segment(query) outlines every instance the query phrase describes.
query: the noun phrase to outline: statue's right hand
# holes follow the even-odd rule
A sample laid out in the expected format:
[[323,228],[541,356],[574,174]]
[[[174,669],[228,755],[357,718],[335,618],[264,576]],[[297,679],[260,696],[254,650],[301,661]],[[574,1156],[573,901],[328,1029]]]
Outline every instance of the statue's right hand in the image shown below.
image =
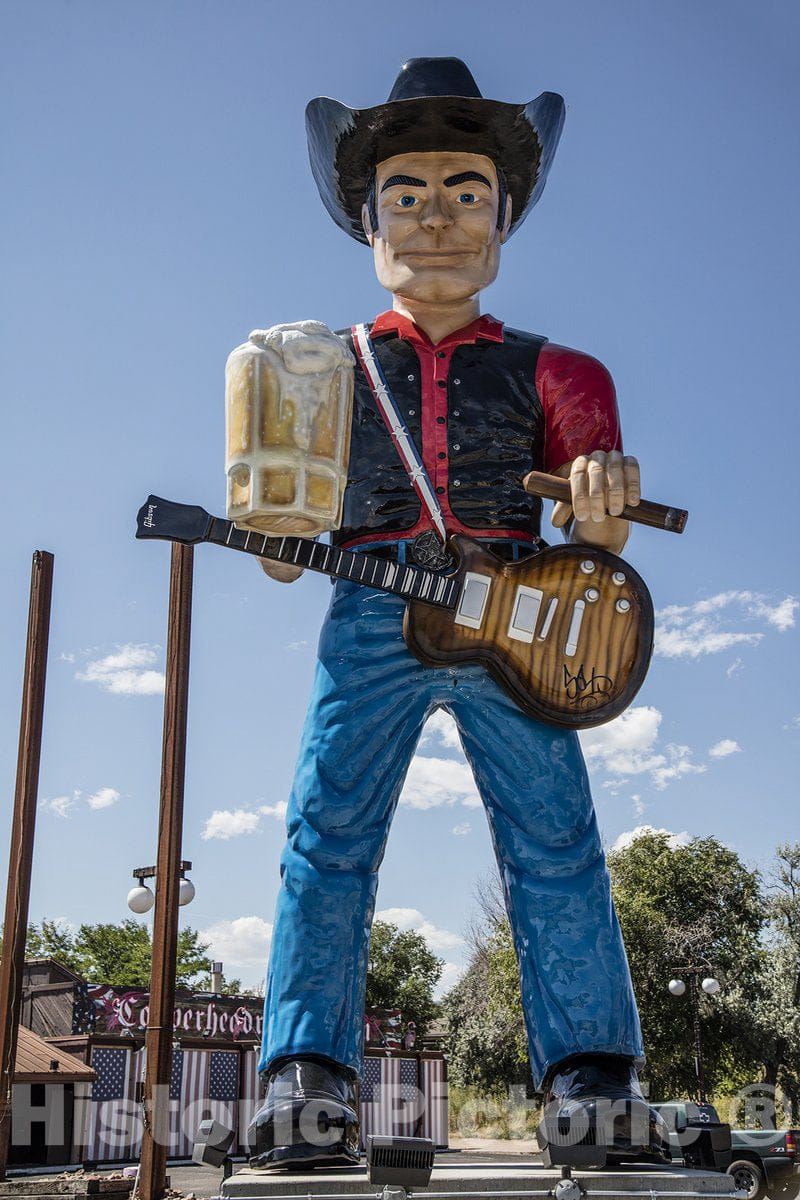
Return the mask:
[[291,564],[287,564],[264,558],[259,558],[259,562],[263,571],[271,578],[282,583],[289,583],[293,582],[300,577],[303,573],[304,568],[296,566]]

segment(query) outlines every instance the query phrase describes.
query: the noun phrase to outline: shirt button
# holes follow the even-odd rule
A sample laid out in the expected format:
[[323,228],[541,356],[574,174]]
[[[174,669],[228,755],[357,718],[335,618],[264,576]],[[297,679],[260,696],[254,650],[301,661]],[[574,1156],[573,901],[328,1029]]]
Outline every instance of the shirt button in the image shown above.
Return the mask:
[[437,381],[437,385],[441,388],[445,388],[446,386],[446,381],[441,379]]
[[437,416],[436,420],[438,424],[445,424],[446,420],[444,416]]
[[409,415],[412,416],[416,415],[416,410],[411,408],[408,411]]
[[410,382],[414,382],[415,378],[414,374],[409,374],[406,379]]
[[454,385],[458,386],[461,382],[460,378],[454,378],[453,381]]
[[445,490],[444,486],[437,486],[436,491],[438,494],[442,494],[446,491]]
[[436,352],[436,356],[441,359],[446,357],[446,352],[442,350]]
[[461,482],[459,479],[455,479],[454,481],[453,479],[453,486],[455,487],[459,487]]
[[443,460],[447,457],[445,452],[439,452],[437,457],[439,458],[437,459]]
[[454,451],[459,451],[461,447],[459,443],[454,443],[452,447]]
[[453,414],[451,414],[455,417],[460,417],[460,411],[456,409],[457,410],[453,410]]

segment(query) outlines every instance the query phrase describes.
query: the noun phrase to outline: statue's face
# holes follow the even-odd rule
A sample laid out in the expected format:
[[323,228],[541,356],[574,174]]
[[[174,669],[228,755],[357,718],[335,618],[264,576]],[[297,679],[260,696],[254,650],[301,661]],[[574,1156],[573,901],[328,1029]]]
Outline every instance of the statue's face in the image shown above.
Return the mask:
[[376,170],[376,204],[379,228],[372,231],[366,204],[363,211],[364,226],[374,254],[375,270],[381,284],[393,294],[428,303],[446,303],[467,299],[489,285],[497,275],[501,246],[512,218],[509,199],[501,229],[497,228],[499,194],[496,170],[491,160],[483,155],[457,152],[431,152],[401,154],[379,163]]

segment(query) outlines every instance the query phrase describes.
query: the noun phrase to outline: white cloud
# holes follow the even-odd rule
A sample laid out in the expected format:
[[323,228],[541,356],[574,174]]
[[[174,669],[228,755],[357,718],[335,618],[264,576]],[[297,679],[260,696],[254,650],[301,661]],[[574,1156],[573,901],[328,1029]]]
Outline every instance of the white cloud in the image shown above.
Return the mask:
[[720,759],[741,752],[741,747],[735,740],[729,739],[723,739],[713,745],[709,750],[709,757],[716,759]]
[[62,651],[59,655],[59,660],[68,663],[74,663],[75,659],[75,654],[71,652],[64,652]]
[[581,733],[581,740],[588,766],[604,771],[612,776],[630,776],[648,774],[656,787],[661,791],[675,779],[687,774],[705,772],[706,766],[692,762],[690,748],[684,745],[669,744],[662,750],[656,748],[662,715],[654,706],[638,706],[629,709],[619,717],[608,724]]
[[466,836],[470,834],[472,830],[470,822],[464,822],[464,823],[456,825],[452,828],[451,832],[456,836]]
[[649,825],[641,825],[629,831],[624,832],[618,836],[612,847],[611,852],[622,850],[629,846],[640,836],[650,834],[668,834],[668,844],[670,848],[674,849],[688,845],[691,839],[687,831],[682,831],[676,834],[666,829],[656,829]]
[[399,801],[403,806],[421,810],[460,803],[468,807],[480,807],[481,803],[470,769],[466,763],[442,758],[416,755],[412,760]]
[[736,674],[742,669],[743,663],[741,658],[737,657],[726,669],[725,673],[728,678],[732,678]]
[[638,817],[642,816],[646,809],[646,805],[642,800],[640,794],[634,794],[632,797],[632,803],[634,815]]
[[75,678],[81,682],[95,683],[104,691],[121,695],[154,695],[163,693],[165,682],[164,673],[152,667],[159,660],[158,647],[145,644],[127,644],[118,647],[115,653],[88,662],[83,670],[76,672]]
[[401,931],[415,930],[423,936],[431,950],[435,952],[464,948],[464,939],[450,931],[436,927],[417,910],[412,908],[395,907],[382,910],[375,914],[375,919],[395,925]]
[[295,652],[308,648],[310,643],[305,638],[288,643],[285,647],[286,651]]
[[210,958],[223,961],[226,974],[235,975],[240,969],[265,968],[273,926],[258,916],[251,915],[229,920],[221,920],[200,931],[200,938],[210,944]]
[[44,811],[63,819],[68,817],[81,795],[81,791],[75,788],[71,795],[63,795],[55,797],[51,799],[41,799],[38,806]]
[[262,815],[258,812],[238,809],[236,810],[215,810],[205,822],[201,835],[203,840],[226,840],[246,834],[254,833],[259,825]]
[[262,815],[271,817],[282,821],[285,817],[288,806],[287,801],[280,801],[273,805],[265,805],[260,807],[258,811]]
[[205,823],[201,835],[204,840],[227,840],[244,835],[255,833],[260,827],[263,817],[271,817],[283,821],[288,807],[286,801],[280,801],[273,805],[262,805],[255,809],[215,810]]
[[454,718],[443,709],[437,709],[428,719],[424,727],[420,745],[428,745],[434,742],[439,742],[440,746],[444,748],[461,750],[461,743],[456,724]]
[[766,636],[762,630],[730,628],[732,623],[762,623],[783,633],[794,627],[796,611],[800,605],[800,601],[790,595],[779,601],[772,601],[765,595],[745,590],[732,590],[714,595],[691,605],[667,607],[656,613],[655,652],[666,657],[695,659],[703,655],[717,653],[737,645],[756,645]]
[[459,982],[465,971],[465,966],[458,964],[449,962],[445,962],[441,977],[434,994],[435,999],[439,1000],[453,987]]
[[121,793],[117,790],[111,787],[101,787],[94,793],[87,797],[86,801],[90,808],[97,810],[107,808],[112,806],[119,801],[121,797]]
[[690,748],[685,745],[668,744],[665,748],[665,753],[662,757],[664,762],[651,767],[650,774],[657,789],[663,790],[668,784],[676,779],[688,774],[698,774],[705,773],[707,768],[702,764],[697,764],[692,761]]

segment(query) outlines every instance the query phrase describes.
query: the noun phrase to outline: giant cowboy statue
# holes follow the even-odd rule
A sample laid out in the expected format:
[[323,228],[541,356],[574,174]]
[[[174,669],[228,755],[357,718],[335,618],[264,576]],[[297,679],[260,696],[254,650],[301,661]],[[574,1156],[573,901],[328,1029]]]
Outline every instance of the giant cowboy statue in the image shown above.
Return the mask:
[[[482,666],[455,661],[446,671],[424,663],[403,638],[404,595],[339,579],[320,638],[317,670],[288,810],[288,830],[269,966],[262,1061],[267,1095],[250,1128],[252,1165],[266,1168],[354,1162],[359,1148],[355,1089],[361,1066],[366,967],[379,867],[403,780],[426,718],[441,707],[454,718],[488,816],[516,946],[534,1083],[546,1094],[560,1132],[578,1112],[597,1124],[587,1140],[605,1140],[608,1157],[663,1158],[666,1141],[660,1120],[643,1099],[635,1068],[644,1061],[640,1025],[577,733],[532,716]],[[521,483],[532,469],[568,477],[570,500],[556,504],[552,520],[585,555],[618,554],[629,535],[622,508],[639,503],[639,465],[623,455],[614,388],[608,373],[596,359],[481,314],[479,296],[498,273],[501,250],[542,194],[564,120],[563,99],[547,92],[525,106],[484,99],[467,67],[456,58],[420,58],[405,63],[385,104],[358,110],[318,97],[306,109],[310,161],[324,205],[340,229],[371,248],[377,275],[393,304],[370,323],[338,335],[311,321],[266,332],[265,343],[291,345],[298,375],[331,351],[355,365],[349,457],[340,522],[331,535],[332,547],[416,585],[406,568],[419,565],[436,574],[416,595],[437,600],[450,568],[444,537],[464,534],[504,563],[523,561],[539,552],[541,504]],[[458,620],[476,628],[485,594],[478,570]],[[297,578],[303,566],[261,558],[265,573],[285,583]],[[531,643],[536,623],[526,626],[520,602],[508,637]],[[301,1118],[310,1099],[325,1116],[313,1129]],[[616,1103],[616,1119],[599,1128],[603,1102]],[[579,626],[583,600],[574,604],[571,631]]]

